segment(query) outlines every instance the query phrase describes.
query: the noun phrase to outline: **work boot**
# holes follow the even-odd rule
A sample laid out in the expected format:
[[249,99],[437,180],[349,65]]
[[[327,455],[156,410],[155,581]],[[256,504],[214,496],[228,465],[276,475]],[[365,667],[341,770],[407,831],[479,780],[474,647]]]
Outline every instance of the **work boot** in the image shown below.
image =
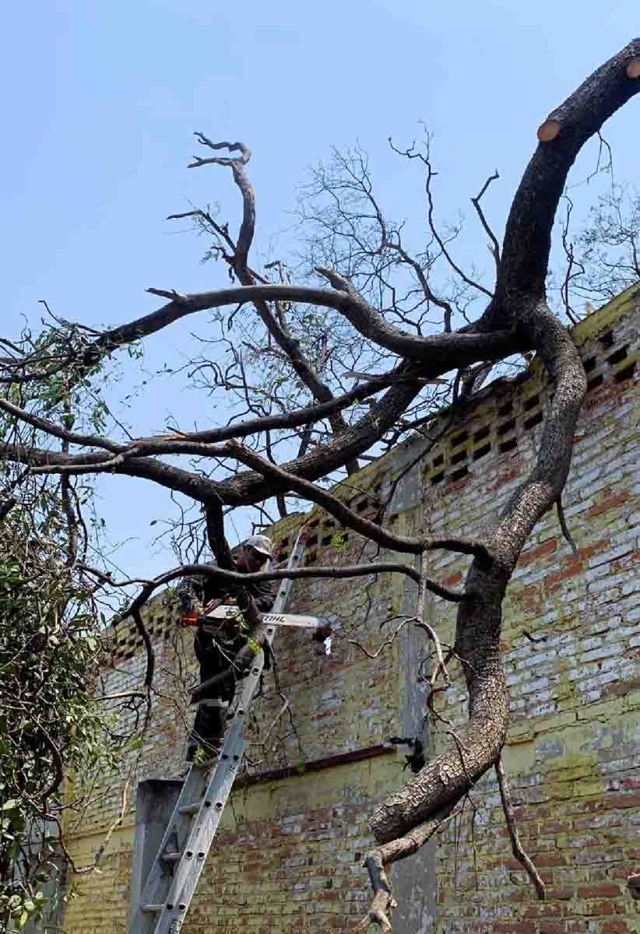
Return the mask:
[[197,762],[208,762],[218,758],[222,744],[221,740],[218,744],[206,742],[199,737],[196,741],[192,736],[187,748],[186,761],[190,763]]
[[193,730],[190,734],[186,758],[188,762],[193,762],[197,751],[201,749],[205,759],[216,758],[223,744],[227,709],[227,704],[218,698],[201,701],[198,706]]

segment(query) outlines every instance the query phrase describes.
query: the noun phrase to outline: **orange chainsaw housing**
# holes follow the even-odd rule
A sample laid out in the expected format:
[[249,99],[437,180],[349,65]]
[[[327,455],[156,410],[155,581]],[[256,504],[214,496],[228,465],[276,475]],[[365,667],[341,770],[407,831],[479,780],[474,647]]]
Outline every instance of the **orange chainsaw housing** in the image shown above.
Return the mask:
[[[180,625],[188,627],[197,627],[200,619],[205,618],[205,614],[201,609],[200,613],[194,610],[184,615],[180,618]],[[232,598],[227,598],[217,602],[216,606],[225,605],[233,605],[236,601]]]

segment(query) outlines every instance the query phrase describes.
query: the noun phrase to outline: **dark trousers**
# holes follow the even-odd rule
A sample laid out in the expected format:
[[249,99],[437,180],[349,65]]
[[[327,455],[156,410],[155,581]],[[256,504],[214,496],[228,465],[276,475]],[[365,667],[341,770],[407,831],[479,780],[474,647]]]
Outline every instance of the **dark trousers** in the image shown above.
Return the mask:
[[[229,672],[228,676],[216,683],[199,702],[186,759],[191,760],[197,748],[201,748],[205,753],[215,755],[223,739],[228,708],[235,695],[236,679],[233,672]],[[204,682],[228,669],[235,655],[244,644],[245,640],[242,636],[225,636],[209,634],[200,626],[194,639],[194,651],[200,666],[200,683]]]

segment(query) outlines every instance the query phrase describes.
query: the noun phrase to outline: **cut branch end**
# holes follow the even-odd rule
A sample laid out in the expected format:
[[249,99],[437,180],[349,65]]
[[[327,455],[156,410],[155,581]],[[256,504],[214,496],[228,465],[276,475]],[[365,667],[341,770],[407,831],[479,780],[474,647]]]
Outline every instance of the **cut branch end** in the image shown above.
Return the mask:
[[626,72],[629,78],[634,79],[640,78],[640,59],[634,59],[627,65]]
[[559,121],[554,119],[548,119],[541,124],[537,131],[537,137],[540,143],[544,143],[549,142],[556,138],[560,131],[561,125]]

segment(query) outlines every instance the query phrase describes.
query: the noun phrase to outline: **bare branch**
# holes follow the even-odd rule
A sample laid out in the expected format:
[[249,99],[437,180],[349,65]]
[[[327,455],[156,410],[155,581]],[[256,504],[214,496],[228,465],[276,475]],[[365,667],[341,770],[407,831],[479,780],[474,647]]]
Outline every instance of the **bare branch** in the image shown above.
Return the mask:
[[349,644],[353,644],[362,651],[364,655],[370,659],[374,659],[378,658],[385,648],[392,646],[402,631],[408,623],[412,621],[412,618],[407,617],[398,625],[390,637],[384,640],[374,652],[369,651],[359,640],[352,639],[348,639]]
[[[231,151],[238,150],[243,154],[241,160],[231,159],[197,160],[191,167],[211,162],[231,166],[234,180],[241,194],[243,207],[243,217],[233,255],[230,262],[234,272],[243,286],[252,287],[255,282],[255,274],[249,269],[248,258],[255,231],[255,195],[244,168],[250,157],[249,150],[241,143],[213,143],[202,134],[197,132],[197,137],[202,144],[214,149],[226,148]],[[300,342],[291,335],[281,313],[276,316],[272,314],[267,303],[261,300],[256,300],[252,303],[268,331],[287,356],[291,366],[318,402],[331,402],[333,395],[327,384],[321,380],[316,370],[303,353]],[[333,430],[338,433],[347,427],[340,410],[329,417]],[[358,469],[357,461],[351,459],[346,465],[350,473]]]
[[[262,285],[244,286],[181,296],[179,301],[173,299],[165,306],[149,314],[101,334],[84,352],[85,361],[94,363],[104,354],[158,332],[183,317],[208,309],[263,300],[298,302],[332,308],[344,315],[362,333],[399,355],[423,361],[431,354],[439,358],[428,363],[422,376],[438,376],[456,366],[498,358],[528,347],[521,347],[516,336],[508,331],[497,331],[493,333],[463,331],[426,337],[419,337],[404,333],[388,324],[371,306],[341,291],[290,285]],[[166,297],[174,293],[163,291],[162,295]]]
[[225,149],[230,152],[240,152],[240,160],[220,158],[215,158],[204,160],[198,157],[194,157],[195,162],[187,167],[195,167],[199,165],[211,163],[226,165],[239,161],[244,165],[248,164],[251,154],[247,146],[241,142],[236,142],[232,143],[227,141],[214,142],[209,139],[201,132],[195,132],[194,135],[201,144],[212,150],[217,151]]
[[388,531],[377,523],[363,517],[347,506],[337,497],[305,480],[298,478],[260,456],[238,441],[229,441],[227,447],[228,451],[240,461],[265,475],[280,481],[282,486],[300,494],[324,508],[344,525],[386,548],[407,553],[420,554],[426,550],[449,549],[463,553],[478,555],[485,563],[491,560],[486,546],[479,541],[450,538],[436,539],[415,538],[397,535]]
[[392,928],[388,915],[389,911],[398,906],[392,892],[385,868],[395,862],[408,857],[416,852],[439,830],[446,821],[452,817],[453,807],[444,807],[431,819],[415,827],[407,834],[369,852],[365,859],[364,864],[368,872],[374,894],[370,909],[361,926],[365,927],[371,923],[377,924],[383,932],[390,932]]
[[130,614],[134,621],[137,630],[142,639],[147,657],[146,669],[143,683],[146,688],[150,688],[153,682],[155,667],[155,654],[151,640],[139,610],[138,607],[131,607]]
[[496,277],[499,272],[500,264],[500,248],[496,237],[488,223],[480,203],[482,198],[492,182],[500,178],[497,169],[492,175],[488,177],[476,198],[472,197],[471,201],[479,217],[484,230],[489,238],[491,244],[490,249],[495,261],[496,271]]
[[575,558],[579,554],[578,550],[567,523],[561,496],[559,497],[556,502],[558,517],[562,532],[564,537],[570,546]]
[[432,181],[436,174],[433,169],[429,154],[428,145],[426,154],[418,151],[413,147],[403,151],[395,146],[390,138],[389,143],[393,151],[410,159],[419,159],[424,165],[426,169],[425,190],[427,198],[428,210],[427,215],[429,228],[442,253],[449,265],[462,281],[471,287],[493,299],[493,294],[483,286],[466,275],[453,259],[448,251],[447,246],[436,225],[434,215],[434,203],[432,189]]
[[440,640],[434,628],[423,619],[425,618],[420,618],[416,625],[427,633],[434,645],[437,660],[437,664],[430,678],[430,686],[433,689],[438,678],[442,676],[446,686],[451,683],[444,656]]
[[522,865],[535,887],[539,900],[545,900],[545,886],[533,862],[523,849],[520,839],[515,819],[513,805],[511,799],[508,781],[502,759],[500,757],[495,765],[502,805],[511,842],[513,855]]

